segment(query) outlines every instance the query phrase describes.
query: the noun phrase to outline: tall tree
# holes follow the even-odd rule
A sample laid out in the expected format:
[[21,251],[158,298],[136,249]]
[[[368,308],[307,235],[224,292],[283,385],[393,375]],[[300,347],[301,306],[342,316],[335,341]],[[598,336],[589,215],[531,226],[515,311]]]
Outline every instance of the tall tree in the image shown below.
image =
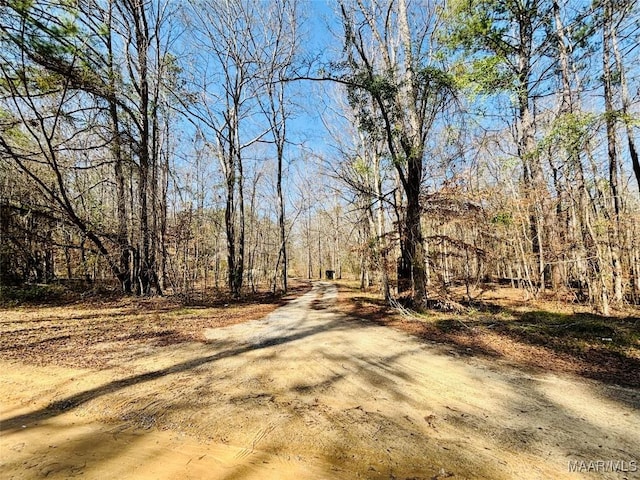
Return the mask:
[[287,270],[288,266],[285,200],[283,192],[283,179],[285,163],[285,151],[288,143],[287,126],[293,105],[288,97],[289,77],[295,67],[294,63],[299,50],[298,17],[298,5],[296,0],[279,0],[272,3],[263,13],[263,23],[260,30],[255,29],[251,32],[255,42],[264,44],[262,51],[263,79],[266,98],[258,97],[267,118],[276,155],[276,191],[278,207],[279,250],[273,276],[272,289],[275,294],[279,275],[283,291],[287,292]]
[[[562,209],[561,195],[566,195],[574,201],[573,207],[565,207],[570,214],[565,223],[565,237],[581,247],[573,248],[571,258],[575,263],[576,276],[581,287],[586,286],[590,301],[606,314],[609,313],[609,294],[605,274],[604,259],[597,236],[594,231],[593,220],[597,214],[593,208],[583,165],[584,153],[587,147],[591,116],[582,111],[580,100],[580,87],[582,83],[577,76],[574,56],[577,49],[567,31],[563,17],[566,13],[558,1],[554,0],[552,4],[554,29],[556,43],[555,50],[559,66],[560,88],[558,108],[555,118],[548,134],[558,146],[558,151],[554,150],[552,156],[557,155],[563,163],[566,181],[558,190],[558,207]],[[585,13],[579,11],[571,21],[578,22],[584,17]],[[571,224],[576,225],[575,229],[570,228]]]
[[48,5],[41,2],[9,2],[2,6],[2,20],[0,26],[3,55],[1,59],[3,104],[12,120],[9,128],[3,129],[0,138],[2,157],[12,162],[16,169],[26,175],[48,203],[94,245],[97,250],[108,262],[114,275],[124,282],[126,274],[112,258],[104,232],[99,231],[91,218],[82,213],[82,204],[78,201],[70,180],[70,172],[81,167],[76,164],[77,158],[69,154],[78,148],[77,135],[93,126],[83,122],[87,121],[85,102],[90,104],[80,91],[93,95],[97,92],[108,95],[107,89],[90,73],[97,66],[86,53],[95,53],[97,48],[86,35],[81,34],[78,24],[74,22],[75,14],[63,5]]
[[476,2],[454,2],[450,5],[451,23],[448,33],[456,48],[462,49],[475,60],[474,66],[480,70],[474,79],[485,87],[506,89],[514,94],[517,155],[522,164],[522,176],[524,192],[530,203],[529,225],[531,248],[537,260],[536,279],[540,289],[544,290],[547,261],[545,252],[548,234],[544,230],[552,228],[554,221],[546,220],[549,210],[549,194],[536,143],[533,104],[535,93],[541,84],[541,74],[533,66],[543,63],[549,46],[549,38],[545,31],[551,15],[550,4],[545,0],[481,0]]
[[245,152],[268,133],[268,129],[251,129],[249,121],[259,113],[257,97],[264,83],[262,50],[264,46],[256,38],[254,30],[260,30],[262,23],[261,5],[244,0],[226,0],[222,2],[191,0],[185,8],[184,15],[185,21],[192,35],[189,40],[194,53],[195,68],[190,88],[194,93],[194,102],[184,105],[193,124],[206,137],[214,155],[218,158],[224,177],[226,193],[225,208],[225,222],[227,249],[228,286],[234,296],[240,296],[243,282],[245,263]]
[[[358,110],[361,126],[366,130],[376,123],[380,123],[385,134],[388,151],[398,175],[406,201],[401,242],[402,262],[410,268],[413,301],[420,307],[427,301],[426,257],[421,221],[422,214],[421,189],[424,177],[424,162],[425,146],[438,113],[442,111],[453,91],[453,80],[437,63],[434,32],[439,21],[438,10],[433,5],[415,6],[410,12],[406,0],[390,3],[372,0],[368,2],[360,1],[340,4],[345,36],[346,65],[350,71],[342,80],[348,84],[352,103]],[[377,108],[375,116],[364,106],[368,104],[361,95],[370,96]]]
[[[159,149],[159,127],[163,69],[166,59],[170,31],[165,28],[168,14],[166,3],[135,0],[111,0],[106,2],[8,2],[2,7],[6,15],[2,24],[3,40],[16,53],[12,60],[7,59],[5,72],[10,78],[9,65],[18,65],[25,73],[22,88],[13,82],[11,95],[16,110],[25,113],[25,107],[44,119],[41,131],[52,145],[36,142],[43,156],[53,155],[71,162],[70,152],[83,152],[78,145],[73,150],[53,141],[56,132],[63,132],[75,141],[99,136],[100,141],[88,142],[87,151],[107,149],[110,153],[106,162],[90,162],[86,170],[95,170],[111,163],[115,179],[116,233],[98,230],[88,219],[84,221],[73,201],[62,200],[64,213],[97,248],[111,266],[125,291],[129,291],[134,277],[138,293],[150,293],[152,286],[160,294],[155,253],[159,249],[154,221],[158,178],[156,172]],[[138,234],[136,242],[126,237],[134,233],[127,227],[128,215],[125,202],[125,165],[128,161],[137,163]],[[48,95],[59,103],[54,117],[48,116],[44,102],[18,102],[23,86],[28,96],[34,94],[35,71],[42,78],[56,79],[60,87],[37,93],[40,100]],[[56,190],[43,192],[49,196],[70,188],[70,172],[78,172],[80,167],[51,158],[51,164],[59,184]],[[136,272],[130,269],[130,251],[136,251]],[[21,168],[30,170],[30,174],[36,182],[39,173],[23,162]],[[80,206],[86,207],[85,196],[81,191],[75,198]],[[27,129],[32,137],[37,138],[36,131]],[[118,251],[113,260],[113,243]],[[7,143],[7,149],[16,149]]]

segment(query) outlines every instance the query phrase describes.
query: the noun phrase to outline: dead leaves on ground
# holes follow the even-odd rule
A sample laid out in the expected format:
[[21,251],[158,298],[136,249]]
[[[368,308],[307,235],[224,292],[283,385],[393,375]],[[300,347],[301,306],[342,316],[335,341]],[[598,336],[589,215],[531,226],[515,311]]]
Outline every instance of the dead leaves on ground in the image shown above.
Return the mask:
[[150,352],[154,349],[186,342],[205,342],[204,329],[223,327],[263,317],[282,304],[282,299],[263,295],[236,301],[223,298],[193,305],[170,298],[149,298],[143,299],[131,297],[80,302],[65,306],[21,307],[0,310],[0,358],[41,366],[52,365],[99,369],[125,364],[130,359]]
[[[352,288],[342,286],[337,308],[346,313],[406,332],[427,341],[445,345],[453,355],[480,355],[501,360],[523,367],[573,374],[613,384],[640,388],[640,318],[626,317],[603,319],[591,314],[569,314],[530,309],[520,313],[512,309],[495,307],[492,312],[472,312],[468,315],[435,312],[414,318],[407,318],[386,305],[376,295],[364,293]],[[568,327],[560,333],[553,327],[559,322]],[[602,337],[603,323],[607,326],[607,338]]]

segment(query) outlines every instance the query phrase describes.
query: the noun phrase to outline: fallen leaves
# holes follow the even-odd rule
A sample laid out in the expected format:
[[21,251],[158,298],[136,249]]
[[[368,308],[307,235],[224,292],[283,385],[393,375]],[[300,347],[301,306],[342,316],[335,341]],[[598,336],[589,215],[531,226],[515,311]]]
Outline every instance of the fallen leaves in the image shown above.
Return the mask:
[[[576,331],[593,329],[593,320],[589,315],[575,314],[576,322],[563,324],[562,334],[542,322],[540,326],[548,328],[525,329],[514,321],[519,315],[531,322],[530,327],[537,327],[535,314],[546,313],[533,310],[518,312],[507,308],[491,313],[485,312],[460,319],[460,314],[449,314],[438,312],[421,317],[409,318],[385,305],[383,301],[373,294],[368,294],[342,286],[337,307],[342,312],[405,332],[427,341],[450,346],[456,355],[483,355],[521,366],[548,371],[568,373],[623,386],[640,387],[640,346],[628,340],[622,345],[612,345],[613,342],[603,341],[600,336],[574,338],[567,336],[569,326]],[[629,317],[616,320],[624,330],[634,328],[637,334],[637,323],[630,323]],[[563,318],[564,313],[547,312],[552,319]]]
[[207,299],[195,305],[187,304],[174,298],[112,298],[100,301],[94,299],[61,306],[30,307],[8,308],[0,311],[0,358],[19,361],[39,366],[54,365],[85,368],[102,369],[124,364],[132,357],[142,355],[154,349],[187,342],[205,342],[204,329],[222,327],[261,318],[282,304],[282,299],[265,294],[233,301],[225,297]]

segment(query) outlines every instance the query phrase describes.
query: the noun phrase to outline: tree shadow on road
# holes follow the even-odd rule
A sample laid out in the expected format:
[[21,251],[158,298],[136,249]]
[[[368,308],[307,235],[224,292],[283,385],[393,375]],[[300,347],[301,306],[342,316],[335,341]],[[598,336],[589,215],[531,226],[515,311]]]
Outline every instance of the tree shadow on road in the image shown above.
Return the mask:
[[[515,370],[488,371],[471,367],[466,358],[453,358],[440,347],[429,348],[406,335],[389,335],[373,321],[362,322],[327,310],[314,310],[309,303],[310,321],[305,317],[283,321],[277,315],[260,323],[281,322],[268,336],[231,340],[226,336],[198,346],[198,357],[143,373],[125,376],[56,400],[43,408],[5,419],[0,424],[3,437],[19,437],[23,427],[48,429],[56,418],[100,398],[103,406],[124,391],[126,411],[120,422],[139,421],[138,428],[161,429],[163,420],[177,410],[189,410],[196,416],[205,414],[230,428],[252,419],[261,429],[246,448],[248,459],[232,466],[219,478],[256,478],[255,465],[273,462],[278,456],[306,455],[308,461],[319,461],[326,478],[353,478],[356,473],[372,478],[445,478],[457,472],[469,478],[510,478],[514,464],[507,465],[502,456],[514,460],[513,451],[541,459],[552,449],[560,449],[545,429],[557,431],[566,427],[563,450],[594,454],[598,440],[611,452],[617,441],[606,438],[610,434],[589,415],[579,416],[561,396],[562,385],[552,390],[534,378],[526,382]],[[322,445],[311,454],[266,433],[275,429],[294,432],[291,438],[301,438],[309,445]],[[295,372],[305,361],[308,367],[283,389],[272,388],[274,378],[290,368]],[[237,370],[253,364],[251,377],[234,396],[225,396],[225,386],[238,384]],[[120,458],[136,442],[114,446],[117,450],[99,453],[96,463]],[[464,318],[467,328],[453,318],[451,323],[435,326],[443,334],[477,327]],[[77,449],[87,451],[103,437],[89,433],[78,436]],[[53,448],[39,452],[65,468],[77,468]],[[137,396],[135,386],[158,381],[146,398]],[[185,383],[173,384],[159,380],[191,372]],[[346,403],[339,396],[344,385],[357,386]],[[355,340],[369,336],[374,346],[366,349]],[[463,380],[474,385],[468,392],[456,393]],[[463,378],[449,376],[447,366],[462,372]],[[179,396],[164,392],[164,388],[184,388]],[[473,437],[482,443],[469,450],[468,438]],[[475,394],[493,399],[486,405],[474,398]],[[210,412],[222,405],[231,405],[231,411]],[[332,333],[347,333],[337,344]],[[620,434],[625,446],[634,438]],[[297,348],[307,338],[305,349]],[[585,438],[591,442],[587,447],[582,444]]]
[[536,310],[523,311],[499,306],[490,302],[485,303],[475,302],[465,313],[451,313],[428,310],[425,314],[408,317],[391,308],[381,299],[362,294],[354,288],[341,286],[343,297],[339,303],[341,311],[376,323],[401,330],[427,341],[449,345],[460,355],[480,355],[500,358],[526,367],[575,374],[609,384],[639,388],[640,384],[640,318],[635,316],[621,317],[605,317],[591,313],[564,313]]
[[291,342],[333,329],[346,329],[353,328],[340,319],[335,321],[296,331],[292,334],[280,337],[268,337],[257,343],[241,345],[228,342],[209,342],[210,347],[222,350],[213,354],[186,361],[164,368],[115,380],[100,386],[74,394],[35,411],[3,420],[0,424],[0,430],[4,434],[21,428],[25,425],[46,420],[62,413],[68,411],[95,399],[138,384],[152,381],[166,376],[188,371],[204,365],[213,363],[219,360],[240,355],[245,353]]

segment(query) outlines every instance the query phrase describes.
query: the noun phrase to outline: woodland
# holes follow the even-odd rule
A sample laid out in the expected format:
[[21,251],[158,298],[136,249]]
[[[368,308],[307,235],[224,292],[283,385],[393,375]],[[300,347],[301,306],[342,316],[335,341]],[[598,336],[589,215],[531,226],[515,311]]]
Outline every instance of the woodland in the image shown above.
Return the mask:
[[194,295],[214,288],[240,298],[258,291],[287,292],[291,278],[351,277],[392,305],[400,298],[417,310],[449,297],[453,287],[469,290],[490,281],[518,288],[530,299],[550,295],[565,302],[587,305],[600,314],[640,303],[640,167],[638,145],[640,90],[640,6],[631,0],[473,0],[425,1],[338,0],[324,3],[300,0],[1,0],[0,5],[0,279],[4,296],[29,287],[42,294],[47,288],[108,289],[132,295]]
[[623,0],[0,0],[0,392],[0,471],[6,479],[382,479],[517,479],[638,478],[640,407],[640,2]]

